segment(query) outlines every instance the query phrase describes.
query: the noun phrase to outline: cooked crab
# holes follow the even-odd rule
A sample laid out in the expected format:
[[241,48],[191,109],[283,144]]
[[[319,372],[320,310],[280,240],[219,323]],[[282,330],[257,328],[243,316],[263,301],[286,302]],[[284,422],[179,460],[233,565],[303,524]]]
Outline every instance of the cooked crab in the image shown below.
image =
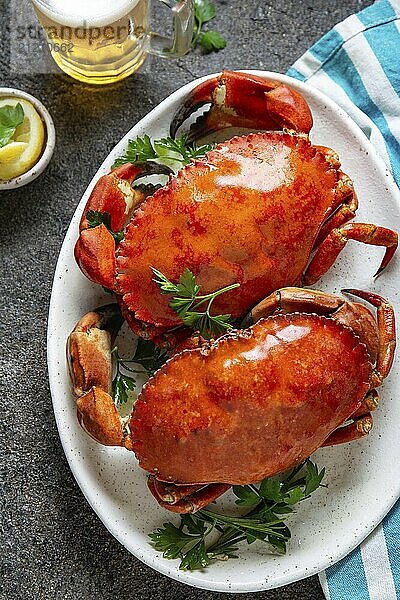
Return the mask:
[[121,321],[117,305],[100,309],[83,317],[69,338],[68,351],[71,375],[76,396],[79,420],[88,433],[103,444],[124,446],[134,451],[141,467],[151,474],[148,486],[161,505],[175,512],[193,512],[212,501],[234,484],[249,484],[284,471],[298,464],[320,447],[353,440],[368,433],[372,426],[372,413],[379,399],[376,390],[390,371],[395,349],[395,326],[393,309],[387,301],[374,293],[348,290],[377,307],[377,321],[366,306],[331,294],[298,288],[285,288],[273,293],[253,309],[244,320],[245,329],[232,331],[215,341],[192,344],[173,355],[144,386],[134,407],[128,423],[121,419],[111,396],[111,344]]
[[[296,133],[266,132],[237,137],[219,145],[202,159],[188,165],[152,196],[144,200],[142,192],[135,192],[129,184],[139,175],[160,166],[125,165],[102,177],[91,194],[83,213],[75,255],[82,270],[90,279],[116,292],[127,320],[138,335],[155,337],[180,325],[179,317],[170,309],[167,297],[159,295],[150,266],[156,268],[172,280],[177,280],[186,267],[193,271],[205,294],[237,282],[241,284],[241,294],[230,292],[216,299],[213,310],[240,318],[268,293],[283,286],[314,283],[329,269],[349,239],[387,248],[379,271],[388,264],[397,247],[397,234],[386,228],[364,223],[346,223],[355,215],[357,200],[351,180],[340,169],[338,158],[333,151],[312,145],[307,137]],[[86,215],[92,210],[110,213],[112,231],[126,231],[119,245],[104,224],[91,228]]]

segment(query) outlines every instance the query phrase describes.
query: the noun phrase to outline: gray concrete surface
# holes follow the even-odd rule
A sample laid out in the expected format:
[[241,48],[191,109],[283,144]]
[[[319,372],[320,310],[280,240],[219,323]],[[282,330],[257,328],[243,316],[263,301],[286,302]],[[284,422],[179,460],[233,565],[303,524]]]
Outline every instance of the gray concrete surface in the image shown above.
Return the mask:
[[[87,184],[108,152],[128,129],[166,96],[191,79],[224,68],[261,68],[283,72],[315,41],[335,23],[372,2],[362,0],[279,0],[217,1],[218,15],[215,24],[229,40],[225,52],[205,56],[198,50],[178,62],[152,61],[146,72],[107,89],[91,89],[61,74],[21,75],[10,73],[9,56],[10,29],[8,0],[0,0],[1,14],[0,59],[1,85],[14,86],[32,93],[47,105],[55,121],[58,139],[53,161],[45,174],[28,187],[10,192],[0,191],[1,296],[0,330],[1,334],[0,507],[0,599],[111,599],[134,598],[138,600],[175,598],[212,600],[229,596],[192,589],[158,574],[138,561],[113,539],[86,502],[68,468],[59,440],[53,416],[46,369],[46,321],[55,263],[68,223]],[[258,594],[259,600],[320,600],[324,596],[315,577],[277,590]]]

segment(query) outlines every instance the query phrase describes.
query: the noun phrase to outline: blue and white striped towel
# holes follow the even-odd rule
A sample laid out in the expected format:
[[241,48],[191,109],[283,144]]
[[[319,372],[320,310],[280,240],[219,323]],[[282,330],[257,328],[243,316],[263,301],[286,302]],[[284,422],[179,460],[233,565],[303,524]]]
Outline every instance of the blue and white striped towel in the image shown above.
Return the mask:
[[[329,32],[298,60],[287,73],[319,89],[337,102],[354,120],[369,138],[392,171],[396,182],[400,187],[400,0],[381,0],[356,15],[352,15]],[[400,600],[400,499],[380,526],[353,552],[319,576],[327,600]]]

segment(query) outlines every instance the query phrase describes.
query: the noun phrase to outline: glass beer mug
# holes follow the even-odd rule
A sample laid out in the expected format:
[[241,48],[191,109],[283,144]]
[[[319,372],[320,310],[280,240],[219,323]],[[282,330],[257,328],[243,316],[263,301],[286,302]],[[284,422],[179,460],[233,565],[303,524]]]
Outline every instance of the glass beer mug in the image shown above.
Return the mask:
[[111,83],[123,79],[137,70],[145,60],[147,54],[173,58],[182,56],[190,49],[193,31],[193,8],[191,0],[159,0],[170,8],[173,22],[173,36],[169,38],[150,31],[149,27],[150,11],[150,0],[32,0],[36,12],[46,34],[50,51],[55,61],[64,72],[77,79],[88,83],[99,84]]

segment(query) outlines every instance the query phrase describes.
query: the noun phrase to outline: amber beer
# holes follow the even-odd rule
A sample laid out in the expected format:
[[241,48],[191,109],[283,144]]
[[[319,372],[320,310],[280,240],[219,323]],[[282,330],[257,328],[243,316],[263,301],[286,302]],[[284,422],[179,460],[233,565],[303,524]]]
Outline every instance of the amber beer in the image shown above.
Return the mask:
[[155,49],[154,53],[164,56],[181,56],[189,49],[192,32],[191,0],[184,0],[179,4],[183,9],[185,20],[183,28],[179,13],[171,3],[170,7],[174,14],[174,23],[181,25],[175,31],[175,38],[171,40],[149,32],[149,0],[32,0],[35,10],[47,36],[50,51],[55,61],[64,72],[79,80],[95,84],[110,83],[124,78],[137,70],[145,60],[146,54],[153,51],[151,41],[156,40],[171,41],[172,49]]

